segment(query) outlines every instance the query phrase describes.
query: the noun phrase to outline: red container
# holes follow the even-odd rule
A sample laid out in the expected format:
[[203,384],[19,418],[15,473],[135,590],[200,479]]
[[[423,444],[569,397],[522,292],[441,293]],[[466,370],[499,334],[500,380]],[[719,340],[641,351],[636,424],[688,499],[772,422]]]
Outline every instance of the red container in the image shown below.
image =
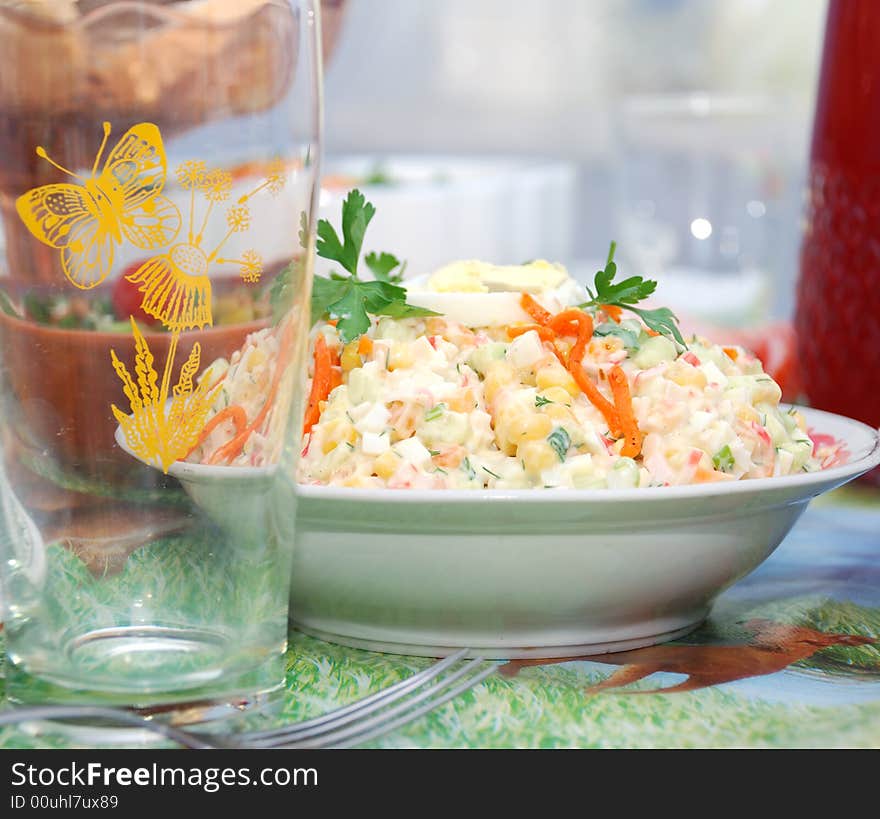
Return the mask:
[[856,418],[875,427],[880,426],[880,2],[876,0],[830,0],[829,4],[811,150],[808,189],[807,218],[801,253],[801,265],[795,321],[806,396],[813,406]]

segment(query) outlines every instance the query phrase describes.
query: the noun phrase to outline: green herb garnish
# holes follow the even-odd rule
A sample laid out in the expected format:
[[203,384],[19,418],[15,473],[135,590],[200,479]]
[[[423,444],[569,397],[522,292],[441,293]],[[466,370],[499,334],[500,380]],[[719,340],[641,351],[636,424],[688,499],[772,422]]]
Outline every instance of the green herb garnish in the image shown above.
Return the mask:
[[441,417],[446,408],[445,403],[438,403],[424,414],[424,421],[432,421]]
[[[342,205],[342,239],[327,219],[318,220],[316,253],[319,257],[338,262],[350,275],[346,276],[333,272],[329,278],[315,276],[312,293],[311,310],[313,322],[325,317],[337,319],[337,330],[343,343],[348,343],[368,330],[371,323],[369,314],[397,318],[438,315],[433,311],[406,304],[406,289],[395,283],[404,269],[392,253],[370,254],[364,260],[376,279],[372,281],[364,281],[358,277],[357,270],[366,229],[375,213],[374,207],[358,189],[351,190]],[[399,267],[397,275],[392,277],[392,271]]]
[[467,475],[469,480],[476,480],[476,474],[469,460],[466,456],[461,463],[461,468],[465,471]]
[[730,448],[729,445],[725,445],[712,458],[715,469],[724,472],[729,472],[734,466],[735,461]]
[[[401,263],[393,254],[383,252],[379,254],[372,252],[365,256],[364,261],[367,266],[373,274],[376,280],[397,284],[401,282],[406,268],[406,262]],[[397,272],[391,272],[398,268]]]
[[7,293],[0,288],[0,310],[11,317],[21,318],[20,314],[13,304]]
[[538,408],[551,404],[556,403],[553,401],[545,397],[540,395],[536,395],[535,400],[535,406]]
[[621,338],[626,349],[635,349],[639,347],[638,336],[636,332],[613,322],[609,322],[598,325],[594,330],[594,335],[602,337],[611,335]]
[[23,305],[26,313],[29,318],[34,321],[41,324],[50,324],[52,319],[51,312],[51,301],[47,298],[42,298],[35,293],[29,292],[23,297]]
[[381,165],[375,165],[370,172],[366,174],[362,180],[364,185],[377,186],[383,185],[386,186],[394,184],[394,180],[390,173]]
[[547,441],[554,450],[562,463],[565,461],[566,455],[571,443],[571,439],[569,434],[564,428],[559,427],[548,436]]
[[501,479],[501,476],[485,467],[482,467],[483,471],[487,472],[489,475],[499,480]]
[[657,281],[647,280],[640,276],[633,276],[618,282],[613,282],[618,270],[613,259],[617,244],[611,241],[605,268],[597,272],[594,279],[595,292],[587,287],[590,300],[580,305],[581,309],[599,308],[603,305],[611,305],[628,310],[641,318],[645,325],[656,332],[671,338],[682,347],[687,347],[677,325],[678,319],[669,308],[658,308],[650,310],[632,306],[652,295],[657,286]]

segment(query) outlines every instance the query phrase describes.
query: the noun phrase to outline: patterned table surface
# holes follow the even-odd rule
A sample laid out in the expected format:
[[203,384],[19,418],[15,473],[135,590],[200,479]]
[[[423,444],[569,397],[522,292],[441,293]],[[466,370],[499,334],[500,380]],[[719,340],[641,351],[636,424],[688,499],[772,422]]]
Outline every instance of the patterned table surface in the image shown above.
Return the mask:
[[[832,493],[811,506],[779,549],[759,568],[720,597],[705,625],[688,637],[666,645],[609,656],[607,663],[579,661],[518,667],[508,663],[478,687],[406,727],[374,743],[378,747],[857,747],[880,748],[880,491],[858,486]],[[288,653],[287,696],[281,720],[289,722],[313,716],[385,686],[425,666],[430,661],[340,647],[293,632]],[[30,737],[10,729],[0,729],[0,748],[60,747],[62,740]]]

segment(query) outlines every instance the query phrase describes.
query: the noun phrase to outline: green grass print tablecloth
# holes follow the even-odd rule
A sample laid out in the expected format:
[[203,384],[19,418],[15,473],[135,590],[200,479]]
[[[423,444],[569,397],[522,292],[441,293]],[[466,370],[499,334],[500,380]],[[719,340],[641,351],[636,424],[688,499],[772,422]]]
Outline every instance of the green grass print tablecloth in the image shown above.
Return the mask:
[[[373,743],[376,747],[508,747],[703,748],[726,747],[880,747],[880,491],[859,487],[836,491],[812,505],[777,551],[758,569],[719,598],[708,621],[698,631],[651,654],[633,653],[628,669],[645,677],[621,689],[587,690],[620,669],[620,665],[580,661],[504,669],[474,689],[401,730]],[[287,695],[280,722],[292,722],[316,715],[375,691],[427,665],[431,661],[343,648],[292,631],[287,658]],[[698,689],[675,693],[621,693],[679,685],[687,678],[680,673],[648,673],[657,658],[691,672]],[[0,748],[61,747],[63,740],[28,736],[11,729],[0,729]],[[875,638],[879,641],[849,646],[847,635]],[[743,674],[752,674],[736,681],[722,681]]]

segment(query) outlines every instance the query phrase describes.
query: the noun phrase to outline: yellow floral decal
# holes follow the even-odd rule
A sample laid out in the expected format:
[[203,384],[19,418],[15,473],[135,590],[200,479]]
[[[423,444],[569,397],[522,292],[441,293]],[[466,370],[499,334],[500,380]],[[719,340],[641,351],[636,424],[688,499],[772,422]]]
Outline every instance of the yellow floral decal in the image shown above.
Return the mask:
[[31,189],[16,200],[17,211],[30,232],[43,243],[61,251],[62,268],[69,281],[78,288],[86,290],[101,284],[112,269],[115,247],[125,241],[145,250],[155,250],[166,246],[176,238],[181,224],[181,213],[171,200],[161,195],[166,175],[166,158],[159,129],[153,123],[140,123],[129,129],[110,151],[99,174],[98,168],[111,131],[110,123],[104,122],[103,137],[90,177],[84,177],[61,166],[49,158],[44,148],[37,147],[36,154],[82,184],[56,183]]
[[173,397],[168,407],[158,383],[158,375],[153,365],[154,359],[147,342],[132,318],[132,327],[135,343],[135,380],[111,349],[112,364],[123,385],[123,390],[129,401],[132,414],[128,415],[114,405],[110,407],[122,429],[131,450],[143,460],[153,462],[166,472],[175,461],[187,455],[197,440],[211,407],[216,389],[203,380],[194,390],[193,379],[200,366],[200,346],[198,342],[194,344],[186,363],[182,366],[178,382],[173,389]]
[[[41,146],[36,154],[84,184],[53,184],[30,190],[16,201],[17,210],[28,228],[40,241],[61,250],[64,274],[77,288],[90,289],[101,283],[112,269],[114,246],[125,240],[140,248],[164,252],[152,257],[125,278],[139,287],[142,311],[160,321],[172,334],[160,382],[148,344],[132,317],[132,329],[135,345],[135,377],[131,375],[112,349],[111,360],[130,405],[130,416],[114,405],[112,410],[134,454],[167,470],[195,447],[215,394],[206,382],[194,387],[193,379],[199,369],[201,349],[195,342],[172,390],[171,382],[179,339],[183,331],[204,329],[213,325],[210,265],[237,264],[244,282],[259,282],[264,266],[256,250],[245,250],[240,259],[220,258],[220,251],[233,234],[247,231],[252,223],[248,200],[264,188],[275,196],[286,183],[286,169],[280,158],[268,163],[266,179],[226,210],[227,232],[210,252],[203,248],[204,234],[215,207],[229,200],[234,178],[223,168],[208,168],[203,160],[184,161],[174,172],[181,188],[189,193],[187,240],[172,244],[181,230],[181,212],[173,202],[160,194],[166,179],[166,158],[159,129],[151,122],[134,125],[112,149],[99,175],[98,166],[112,128],[105,122],[103,139],[90,178],[83,178],[52,161]],[[200,219],[197,215],[197,204],[207,201]]]

